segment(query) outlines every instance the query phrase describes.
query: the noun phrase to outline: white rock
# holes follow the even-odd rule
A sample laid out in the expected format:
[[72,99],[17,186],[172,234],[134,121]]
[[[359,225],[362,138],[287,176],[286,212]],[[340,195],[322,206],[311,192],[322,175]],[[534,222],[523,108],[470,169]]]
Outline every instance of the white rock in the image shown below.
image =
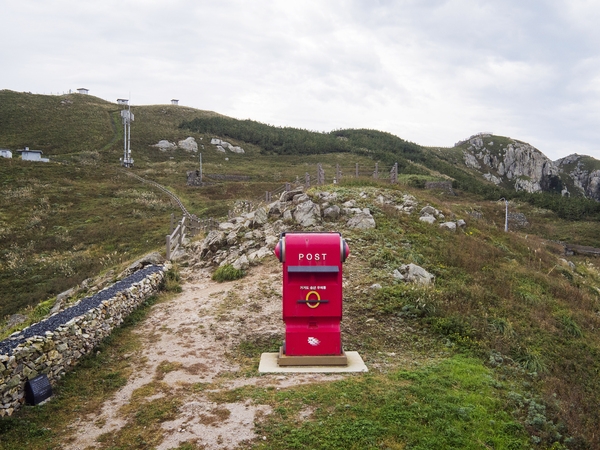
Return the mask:
[[175,143],[170,142],[167,140],[160,140],[158,143],[153,145],[153,147],[157,147],[159,150],[164,152],[169,151],[175,150],[177,147]]
[[454,222],[444,222],[439,225],[440,228],[449,230],[450,231],[456,231],[456,223]]
[[367,214],[362,212],[357,214],[349,219],[346,225],[348,228],[355,229],[370,229],[376,227],[376,223],[374,219],[371,214]]
[[436,218],[434,216],[428,215],[423,216],[419,217],[419,220],[426,223],[432,224],[436,222]]
[[193,137],[189,137],[187,138],[178,142],[178,147],[186,151],[191,152],[197,152],[198,150],[198,145]]
[[411,263],[404,265],[400,266],[399,269],[395,270],[393,275],[397,279],[409,282],[426,285],[432,284],[435,280],[435,276],[427,271],[421,267],[417,265]]

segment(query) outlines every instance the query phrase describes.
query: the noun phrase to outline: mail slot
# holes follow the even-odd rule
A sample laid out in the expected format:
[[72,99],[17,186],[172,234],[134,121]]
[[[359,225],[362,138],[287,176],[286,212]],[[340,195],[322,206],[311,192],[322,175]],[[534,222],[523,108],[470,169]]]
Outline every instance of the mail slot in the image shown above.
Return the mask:
[[341,355],[343,351],[341,341],[340,324],[342,317],[342,264],[350,254],[347,243],[338,232],[317,233],[295,232],[286,232],[281,235],[280,240],[275,249],[275,254],[283,264],[282,311],[286,328],[283,353],[288,356],[300,356]]

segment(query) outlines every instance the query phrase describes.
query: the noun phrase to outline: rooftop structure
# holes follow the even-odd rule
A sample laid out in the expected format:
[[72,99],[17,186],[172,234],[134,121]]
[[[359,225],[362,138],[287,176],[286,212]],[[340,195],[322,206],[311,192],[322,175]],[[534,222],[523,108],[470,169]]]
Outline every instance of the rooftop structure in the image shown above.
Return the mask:
[[49,158],[42,158],[42,156],[40,156],[44,153],[40,150],[31,150],[27,147],[24,148],[26,149],[21,150],[17,150],[17,152],[21,154],[21,159],[23,160],[32,161],[45,162],[49,162]]

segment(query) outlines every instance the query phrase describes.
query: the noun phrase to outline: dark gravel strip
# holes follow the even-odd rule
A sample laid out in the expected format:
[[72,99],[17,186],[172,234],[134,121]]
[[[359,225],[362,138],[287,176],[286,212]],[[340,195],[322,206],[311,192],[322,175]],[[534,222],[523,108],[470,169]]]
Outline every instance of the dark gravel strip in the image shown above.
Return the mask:
[[150,265],[119,281],[107,288],[91,296],[85,298],[75,305],[64,310],[53,316],[35,324],[23,330],[18,334],[10,337],[0,342],[0,354],[5,354],[10,355],[13,349],[30,337],[35,336],[43,336],[46,331],[53,331],[62,325],[74,318],[85,314],[90,310],[99,306],[102,301],[110,299],[120,292],[139,282],[150,274],[155,273],[162,270],[162,266]]

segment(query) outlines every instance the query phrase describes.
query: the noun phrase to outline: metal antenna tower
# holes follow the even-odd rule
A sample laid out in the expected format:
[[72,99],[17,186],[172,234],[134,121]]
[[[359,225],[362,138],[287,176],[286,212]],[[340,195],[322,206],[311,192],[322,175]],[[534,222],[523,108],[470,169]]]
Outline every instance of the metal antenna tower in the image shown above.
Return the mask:
[[130,138],[131,133],[130,129],[131,123],[134,119],[134,115],[131,111],[131,106],[128,100],[128,109],[121,111],[121,116],[123,121],[124,131],[124,153],[121,159],[120,157],[121,165],[128,168],[133,167],[134,161],[131,157],[131,153]]

